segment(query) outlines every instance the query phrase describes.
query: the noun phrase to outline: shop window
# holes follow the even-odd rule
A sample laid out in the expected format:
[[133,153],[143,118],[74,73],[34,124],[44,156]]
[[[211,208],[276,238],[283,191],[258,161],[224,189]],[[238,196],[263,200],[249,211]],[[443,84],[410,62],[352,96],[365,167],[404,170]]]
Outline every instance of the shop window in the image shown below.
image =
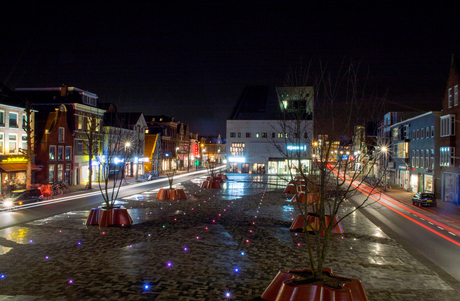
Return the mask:
[[48,179],[49,183],[53,183],[55,182],[55,178],[54,173],[55,165],[49,165],[49,176],[48,176],[49,178]]
[[9,127],[12,128],[18,128],[17,117],[18,119],[18,114],[16,113],[10,112],[9,115]]
[[64,155],[63,153],[64,151],[64,146],[58,146],[58,152],[57,159],[59,160],[63,160],[64,156],[63,158]]
[[72,147],[70,146],[66,146],[65,149],[65,160],[71,160],[71,151]]
[[17,144],[17,136],[13,134],[10,134],[9,137],[9,154],[16,154],[18,153]]
[[64,129],[63,127],[59,127],[59,142],[64,142],[64,137],[65,139],[64,134]]
[[56,156],[55,158],[56,154],[56,146],[51,145],[49,148],[49,159],[51,160],[55,160]]

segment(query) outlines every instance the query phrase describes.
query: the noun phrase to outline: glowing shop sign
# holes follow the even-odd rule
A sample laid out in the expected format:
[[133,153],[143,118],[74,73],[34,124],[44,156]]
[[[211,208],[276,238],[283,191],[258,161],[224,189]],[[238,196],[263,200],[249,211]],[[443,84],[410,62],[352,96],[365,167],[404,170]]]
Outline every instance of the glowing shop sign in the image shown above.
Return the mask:
[[243,157],[230,157],[229,156],[228,161],[234,163],[232,162],[243,163],[245,162],[245,158]]
[[2,162],[5,163],[23,163],[27,162],[27,158],[23,157],[8,157],[10,158],[3,159]]
[[307,150],[307,146],[305,145],[301,146],[297,145],[287,145],[287,150],[291,150],[290,151],[294,150],[298,150],[305,151]]

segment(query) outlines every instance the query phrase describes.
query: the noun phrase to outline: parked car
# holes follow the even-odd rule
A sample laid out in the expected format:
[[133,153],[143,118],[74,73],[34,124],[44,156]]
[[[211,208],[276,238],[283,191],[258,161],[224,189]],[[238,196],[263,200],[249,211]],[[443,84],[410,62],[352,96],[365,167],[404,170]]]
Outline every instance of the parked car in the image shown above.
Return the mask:
[[412,201],[413,205],[418,205],[419,207],[426,206],[431,206],[436,207],[437,205],[437,201],[435,195],[432,193],[421,193],[419,192],[413,196]]
[[2,206],[5,208],[21,205],[34,202],[41,201],[43,198],[42,192],[38,189],[30,189],[28,190],[18,190],[12,191],[10,195],[3,199]]

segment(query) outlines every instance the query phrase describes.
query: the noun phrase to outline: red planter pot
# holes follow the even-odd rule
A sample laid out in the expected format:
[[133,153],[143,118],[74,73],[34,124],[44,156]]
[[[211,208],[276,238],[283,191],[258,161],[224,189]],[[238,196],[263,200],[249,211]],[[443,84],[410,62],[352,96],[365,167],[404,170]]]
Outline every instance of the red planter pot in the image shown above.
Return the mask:
[[115,225],[119,225],[123,226],[132,225],[133,221],[126,208],[117,208],[113,209],[101,209],[101,214],[99,224],[100,227],[105,227]]
[[[307,231],[319,231],[320,227],[320,218],[311,214],[307,214]],[[303,231],[305,220],[302,215],[298,215],[290,227],[290,231],[295,231],[299,232]],[[338,224],[338,217],[334,217],[334,223],[336,224],[333,228],[331,232],[332,233],[340,234],[344,232],[343,228],[339,222]],[[325,217],[326,228],[330,224],[332,219],[328,214]],[[321,229],[320,236],[326,235],[324,229]]]
[[221,178],[221,179],[225,181],[226,180],[228,180],[228,177],[224,174],[218,174],[217,176]]
[[262,299],[268,301],[303,301],[307,300],[312,301],[328,301],[332,300],[337,301],[366,301],[368,300],[365,294],[364,290],[360,281],[356,279],[341,277],[333,275],[332,270],[328,268],[324,268],[322,273],[327,273],[331,276],[340,280],[344,280],[341,284],[341,289],[328,287],[321,284],[299,284],[294,281],[298,276],[292,273],[307,271],[309,270],[280,270],[277,275],[261,296]]
[[100,208],[92,208],[86,222],[86,225],[99,225],[100,217],[102,213],[102,209]]
[[187,198],[183,190],[184,189],[160,189],[157,195],[157,199],[164,200],[170,200],[187,199]]
[[216,180],[211,180],[213,181],[207,180],[202,182],[201,188],[210,189],[221,189],[220,181]]

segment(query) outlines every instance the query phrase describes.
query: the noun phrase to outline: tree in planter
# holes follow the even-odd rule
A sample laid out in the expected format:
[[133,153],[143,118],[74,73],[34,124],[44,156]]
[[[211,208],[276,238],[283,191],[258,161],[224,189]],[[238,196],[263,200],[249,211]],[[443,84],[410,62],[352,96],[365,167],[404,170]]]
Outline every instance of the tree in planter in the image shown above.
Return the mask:
[[[293,71],[289,75],[286,87],[278,91],[282,115],[280,119],[277,131],[284,134],[283,142],[272,141],[278,152],[286,159],[287,165],[284,178],[295,185],[295,205],[300,214],[303,231],[306,235],[309,272],[297,271],[296,278],[292,282],[297,284],[314,282],[325,283],[326,274],[322,272],[326,261],[332,233],[343,219],[367,204],[375,186],[368,191],[360,181],[368,176],[374,165],[382,154],[375,145],[369,145],[362,141],[356,144],[353,151],[342,148],[338,142],[345,137],[352,135],[356,126],[377,117],[380,101],[366,94],[366,81],[361,82],[358,74],[361,67],[352,62],[348,65],[343,64],[337,73],[332,73],[326,65],[318,64],[319,72],[312,78],[311,64]],[[353,210],[341,211],[343,202],[361,192],[362,200]],[[271,285],[261,298],[273,300],[269,293],[274,291]],[[355,162],[359,162],[362,166],[358,167]],[[280,94],[282,90],[290,93]],[[308,82],[315,85],[308,87]]]
[[121,128],[107,127],[104,134],[105,138],[105,145],[104,154],[102,157],[102,162],[99,162],[99,172],[98,174],[99,188],[106,204],[107,208],[111,209],[114,205],[114,203],[118,196],[120,188],[125,178],[125,163],[131,159],[133,154],[133,150],[131,146],[131,141],[133,133]]

